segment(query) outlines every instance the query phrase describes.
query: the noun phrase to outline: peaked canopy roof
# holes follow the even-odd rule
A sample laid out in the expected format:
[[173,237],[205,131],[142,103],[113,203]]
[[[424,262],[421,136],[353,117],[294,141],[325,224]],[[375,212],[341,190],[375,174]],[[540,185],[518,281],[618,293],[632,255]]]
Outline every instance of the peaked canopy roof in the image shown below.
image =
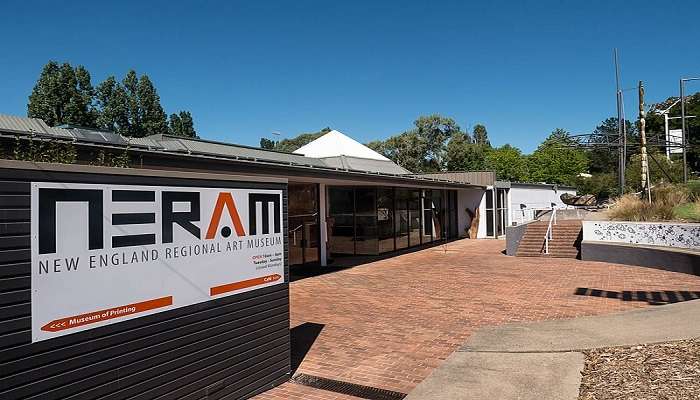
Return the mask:
[[386,161],[390,161],[389,159],[342,133],[336,130],[332,130],[315,140],[305,145],[294,151],[297,154],[302,154],[308,157],[318,158],[333,157],[342,156],[340,155],[362,158]]

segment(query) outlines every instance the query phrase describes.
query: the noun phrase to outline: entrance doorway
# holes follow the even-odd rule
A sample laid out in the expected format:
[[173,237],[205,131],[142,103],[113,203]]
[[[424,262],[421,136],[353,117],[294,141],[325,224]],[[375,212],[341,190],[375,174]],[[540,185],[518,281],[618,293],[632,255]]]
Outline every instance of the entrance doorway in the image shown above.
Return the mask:
[[318,262],[320,258],[319,215],[319,197],[318,184],[289,183],[288,188],[288,222],[289,254],[289,265],[297,265]]

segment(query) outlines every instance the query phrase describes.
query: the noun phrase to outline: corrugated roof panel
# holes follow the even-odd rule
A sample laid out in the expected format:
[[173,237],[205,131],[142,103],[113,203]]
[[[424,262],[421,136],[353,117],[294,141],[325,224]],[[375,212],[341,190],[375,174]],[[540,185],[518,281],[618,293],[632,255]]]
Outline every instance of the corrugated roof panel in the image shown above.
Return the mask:
[[142,138],[130,137],[128,138],[124,138],[128,141],[129,145],[135,146],[146,147],[154,149],[166,149],[161,143],[154,140],[150,138],[146,137]]
[[0,129],[8,131],[43,133],[47,133],[48,125],[43,120],[35,118],[22,117],[0,114]]
[[320,160],[293,154],[265,150],[248,147],[184,138],[176,138],[168,136],[164,136],[161,143],[169,149],[175,150],[178,146],[181,150],[185,150],[193,153],[197,153],[260,160],[284,163],[291,163],[299,165],[309,165],[317,167],[326,167],[326,165]]
[[410,174],[410,171],[407,170],[391,161],[387,160],[387,161],[363,158],[346,156],[339,156],[337,157],[328,157],[320,159],[329,167],[335,168],[379,173],[390,174]]

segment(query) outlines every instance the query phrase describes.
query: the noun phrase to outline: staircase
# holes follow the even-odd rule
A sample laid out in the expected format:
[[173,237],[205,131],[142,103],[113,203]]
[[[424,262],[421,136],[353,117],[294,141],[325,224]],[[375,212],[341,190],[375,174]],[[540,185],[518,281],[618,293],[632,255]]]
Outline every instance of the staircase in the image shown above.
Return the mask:
[[553,230],[552,239],[549,243],[549,254],[544,254],[545,248],[545,236],[548,226],[548,221],[539,221],[528,224],[525,233],[520,241],[516,254],[516,256],[523,257],[544,257],[567,258],[578,258],[580,253],[580,244],[582,237],[582,224],[581,220],[559,220],[557,224],[552,226]]

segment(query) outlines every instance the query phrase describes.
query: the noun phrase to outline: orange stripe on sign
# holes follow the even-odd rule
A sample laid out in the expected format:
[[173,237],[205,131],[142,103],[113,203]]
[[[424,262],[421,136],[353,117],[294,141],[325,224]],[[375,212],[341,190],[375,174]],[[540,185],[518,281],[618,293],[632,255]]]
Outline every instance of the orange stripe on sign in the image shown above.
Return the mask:
[[134,314],[158,308],[169,306],[173,304],[173,296],[159,298],[107,309],[54,320],[43,326],[40,330],[51,332],[55,332],[112,319]]
[[276,281],[280,279],[282,275],[276,274],[260,277],[242,281],[217,286],[210,288],[210,295],[213,296],[242,289],[264,284]]

